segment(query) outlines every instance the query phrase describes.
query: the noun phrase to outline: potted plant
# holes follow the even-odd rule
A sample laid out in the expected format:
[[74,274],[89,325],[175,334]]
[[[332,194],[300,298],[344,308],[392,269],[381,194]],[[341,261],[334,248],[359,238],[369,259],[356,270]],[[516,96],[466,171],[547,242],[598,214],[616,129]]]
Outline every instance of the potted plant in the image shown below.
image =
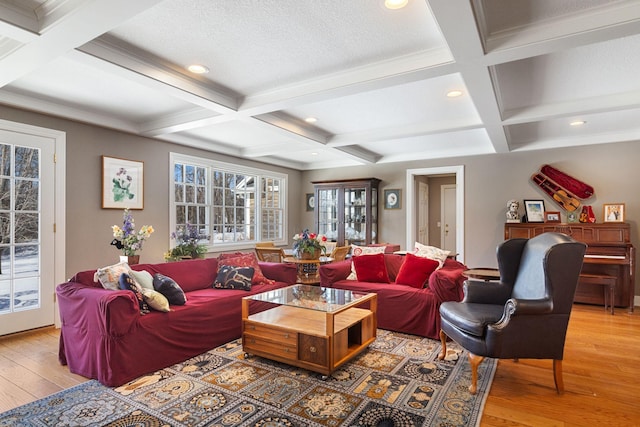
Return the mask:
[[310,233],[308,229],[305,229],[302,233],[296,234],[293,238],[294,241],[293,248],[295,256],[300,259],[318,259],[321,255],[326,255],[326,249],[322,243],[328,241],[325,235],[318,235],[315,233]]
[[134,220],[128,208],[125,208],[123,215],[123,226],[122,228],[116,225],[112,226],[113,235],[114,239],[111,241],[111,245],[116,246],[116,248],[123,251],[123,256],[127,256],[127,262],[131,265],[137,264],[139,261],[139,255],[136,253],[141,250],[144,242],[154,231],[153,226],[144,225],[137,233],[135,230],[135,225]]
[[170,261],[174,261],[182,259],[188,259],[203,258],[207,251],[209,236],[206,234],[199,231],[197,226],[187,223],[185,226],[177,228],[176,232],[171,233],[171,238],[176,240],[176,246],[169,250],[165,255],[165,260]]

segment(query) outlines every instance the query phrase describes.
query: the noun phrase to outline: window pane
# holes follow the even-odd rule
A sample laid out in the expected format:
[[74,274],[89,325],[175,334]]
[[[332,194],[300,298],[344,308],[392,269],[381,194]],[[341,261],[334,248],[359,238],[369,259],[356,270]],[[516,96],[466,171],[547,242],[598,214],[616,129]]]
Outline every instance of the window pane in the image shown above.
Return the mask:
[[185,188],[185,202],[188,203],[194,203],[196,202],[195,195],[195,190],[194,186],[190,185],[186,185]]
[[223,189],[219,189],[215,188],[213,192],[213,205],[220,206],[224,205],[223,204]]
[[174,166],[174,181],[178,183],[182,183],[184,180],[183,165],[178,163],[177,162]]
[[16,179],[15,183],[16,187],[15,198],[16,198],[15,205],[15,210],[29,210],[34,211],[38,210],[39,202],[38,204],[39,194],[39,185],[38,181],[29,181]]
[[15,213],[15,243],[29,243],[38,241],[39,219],[39,214],[35,213]]
[[196,182],[198,185],[206,185],[206,169],[201,167],[198,167],[197,169],[197,173]]
[[10,210],[11,194],[11,180],[3,177],[0,181],[0,210]]
[[7,144],[0,144],[0,175],[9,176],[11,175],[11,146]]
[[215,172],[214,173],[213,180],[214,178],[213,186],[216,187],[223,187],[224,185],[224,173],[217,171]]
[[175,187],[175,201],[176,203],[180,203],[184,202],[184,190],[183,186],[179,184],[175,184],[174,189]]
[[185,224],[186,222],[186,210],[185,206],[176,206],[176,224]]
[[20,147],[16,146],[15,151],[15,177],[32,178],[39,178],[39,150],[34,148]]
[[185,182],[191,184],[195,182],[195,167],[187,164],[185,168],[186,170]]
[[196,202],[200,204],[204,204],[206,201],[206,188],[202,186],[198,186],[200,187],[197,187],[197,197]]

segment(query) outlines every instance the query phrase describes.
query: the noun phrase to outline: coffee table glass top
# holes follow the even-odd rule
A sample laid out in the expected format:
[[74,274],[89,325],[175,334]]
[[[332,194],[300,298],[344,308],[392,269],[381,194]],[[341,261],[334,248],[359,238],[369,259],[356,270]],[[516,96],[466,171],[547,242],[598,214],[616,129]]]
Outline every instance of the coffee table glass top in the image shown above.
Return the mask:
[[246,299],[269,302],[281,305],[300,307],[330,313],[335,312],[358,303],[374,294],[341,289],[296,284],[285,288],[276,289],[258,294],[245,297]]

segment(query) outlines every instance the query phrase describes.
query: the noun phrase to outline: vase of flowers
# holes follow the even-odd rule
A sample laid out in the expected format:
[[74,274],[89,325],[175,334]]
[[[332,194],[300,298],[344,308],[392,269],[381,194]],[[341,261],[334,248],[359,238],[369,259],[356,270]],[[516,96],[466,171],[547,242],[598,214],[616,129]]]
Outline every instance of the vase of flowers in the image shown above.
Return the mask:
[[196,225],[193,225],[188,223],[183,226],[178,227],[176,231],[171,234],[171,239],[176,239],[176,246],[174,247],[165,254],[165,260],[170,261],[175,261],[183,259],[188,259],[203,258],[208,248],[209,235],[201,232]]
[[326,248],[322,244],[327,241],[326,236],[314,233],[310,233],[308,229],[306,229],[301,233],[294,235],[293,240],[294,240],[293,249],[295,256],[300,259],[317,259],[326,252]]
[[135,230],[135,225],[134,220],[128,208],[124,210],[123,217],[123,228],[116,225],[112,226],[113,235],[114,239],[111,241],[111,245],[116,246],[117,249],[122,250],[123,255],[127,257],[129,264],[137,264],[139,261],[139,255],[136,253],[141,250],[144,242],[154,231],[153,226],[144,225],[137,233]]

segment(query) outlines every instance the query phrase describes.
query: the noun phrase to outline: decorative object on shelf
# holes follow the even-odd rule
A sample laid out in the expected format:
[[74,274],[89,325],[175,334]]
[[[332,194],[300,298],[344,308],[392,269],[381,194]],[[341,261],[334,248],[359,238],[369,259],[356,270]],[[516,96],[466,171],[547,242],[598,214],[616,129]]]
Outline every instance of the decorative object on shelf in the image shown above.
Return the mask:
[[139,262],[139,257],[136,253],[142,249],[143,243],[154,231],[153,226],[144,225],[137,233],[135,230],[135,225],[134,220],[128,208],[124,209],[123,218],[123,226],[122,228],[116,225],[112,226],[113,235],[114,239],[109,243],[122,251],[124,256],[131,257],[137,256],[138,259],[132,258],[129,260],[135,264]]
[[547,223],[559,223],[561,222],[561,218],[560,213],[559,211],[545,211],[544,216],[544,222]]
[[554,202],[563,209],[572,212],[578,209],[580,205],[579,199],[583,200],[590,197],[595,193],[592,187],[556,169],[549,165],[543,165],[539,171],[531,176],[531,180],[541,188],[545,193],[551,197]]
[[577,212],[569,212],[567,215],[567,222],[570,223],[578,223],[579,221],[579,216]]
[[207,252],[208,243],[210,236],[200,231],[197,226],[188,223],[183,226],[179,226],[176,231],[171,233],[171,239],[176,239],[176,246],[169,250],[164,256],[166,261],[175,261],[183,259],[188,259],[203,258],[205,253]]
[[296,234],[293,238],[294,242],[293,247],[293,251],[295,256],[300,259],[317,259],[322,255],[326,255],[326,249],[323,243],[327,241],[326,236],[314,233],[310,233],[308,229],[305,229],[302,233]]
[[616,204],[603,204],[603,222],[624,222],[625,210],[625,203],[618,203]]
[[102,208],[109,208],[120,209],[124,208],[135,209],[143,209],[144,197],[144,163],[140,161],[134,161],[104,156],[103,154],[102,159]]
[[315,207],[315,195],[312,193],[307,193],[306,196],[306,211],[314,211]]
[[401,189],[384,189],[384,209],[401,209]]
[[595,223],[596,219],[591,206],[587,205],[583,206],[582,211],[579,218],[579,222],[584,223]]
[[520,223],[519,208],[520,205],[518,200],[512,199],[507,202],[507,206],[506,221],[509,223]]
[[525,209],[527,217],[527,222],[534,223],[543,223],[545,218],[544,217],[545,208],[543,200],[524,200]]

